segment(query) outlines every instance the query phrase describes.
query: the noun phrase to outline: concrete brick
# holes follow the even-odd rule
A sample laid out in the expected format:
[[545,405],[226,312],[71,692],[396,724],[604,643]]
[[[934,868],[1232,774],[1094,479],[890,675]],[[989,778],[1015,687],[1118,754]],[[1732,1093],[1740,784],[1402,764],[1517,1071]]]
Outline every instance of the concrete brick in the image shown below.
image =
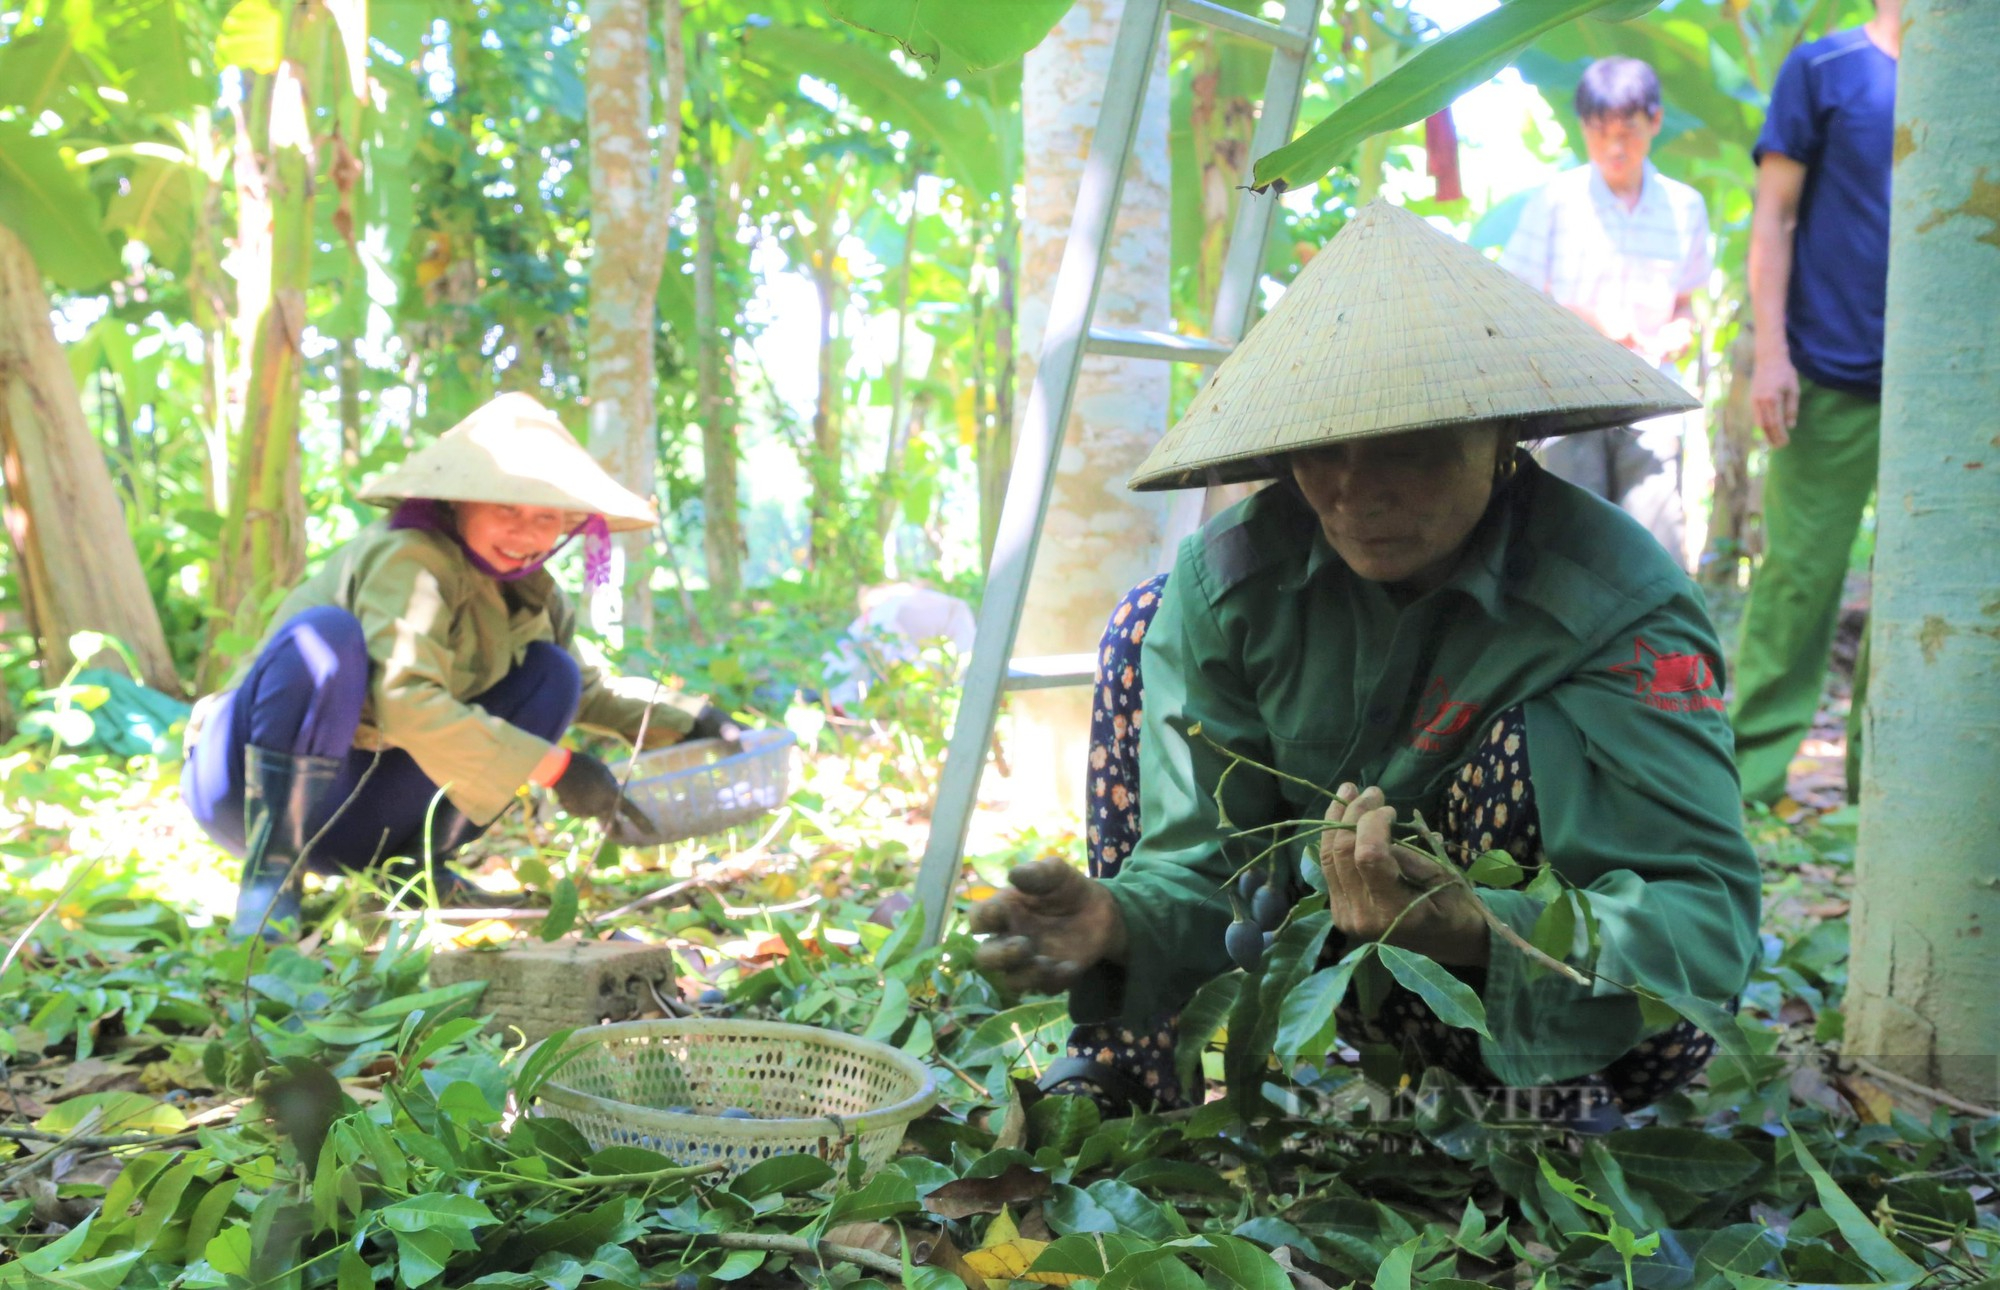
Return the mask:
[[441,986],[471,979],[484,979],[489,983],[478,1007],[493,1014],[492,1028],[506,1034],[508,1027],[518,1027],[532,1043],[557,1030],[630,1019],[659,1009],[648,983],[667,999],[678,997],[672,953],[668,948],[635,942],[564,940],[492,951],[452,950],[433,955],[430,968],[432,985]]

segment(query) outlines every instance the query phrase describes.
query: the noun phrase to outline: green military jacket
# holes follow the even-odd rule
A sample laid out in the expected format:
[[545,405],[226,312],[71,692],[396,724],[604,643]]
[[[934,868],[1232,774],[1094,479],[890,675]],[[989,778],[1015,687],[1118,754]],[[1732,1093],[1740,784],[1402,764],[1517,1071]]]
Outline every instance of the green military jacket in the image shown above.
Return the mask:
[[[566,596],[545,570],[505,583],[477,571],[451,536],[420,530],[392,530],[383,521],[338,549],[280,605],[273,620],[280,625],[305,609],[333,605],[358,617],[371,663],[370,688],[355,746],[403,748],[469,819],[483,823],[496,818],[550,747],[548,742],[467,702],[497,683],[520,662],[530,642],[548,641],[574,654],[575,618]],[[656,684],[639,678],[608,678],[580,661],[583,686],[577,722],[635,739]],[[661,689],[647,724],[648,744],[670,741],[690,728],[700,700]]]
[[[1110,885],[1129,931],[1129,964],[1094,968],[1071,992],[1078,1021],[1144,1020],[1181,1007],[1201,984],[1231,967],[1224,949],[1228,876],[1251,856],[1219,822],[1215,793],[1227,759],[1188,735],[1190,729],[1311,785],[1378,784],[1404,821],[1414,807],[1439,822],[1449,777],[1500,712],[1525,704],[1528,759],[1547,859],[1566,881],[1587,891],[1601,929],[1600,977],[1725,1004],[1745,986],[1758,945],[1760,875],[1744,834],[1715,633],[1693,585],[1646,531],[1613,507],[1527,464],[1482,520],[1459,567],[1444,586],[1407,604],[1346,569],[1289,481],[1269,488],[1217,517],[1183,546],[1142,650],[1141,840]],[[1496,937],[1481,987],[1493,1040],[1481,1042],[1487,1066],[1510,1086],[1546,1084],[1599,1069],[1648,1034],[1634,996],[1604,982],[1581,987],[1548,972],[1530,978],[1521,953]],[[1322,816],[1327,797],[1244,767],[1228,777],[1224,800],[1233,829]],[[1526,937],[1542,907],[1523,891],[1483,891],[1492,910]]]

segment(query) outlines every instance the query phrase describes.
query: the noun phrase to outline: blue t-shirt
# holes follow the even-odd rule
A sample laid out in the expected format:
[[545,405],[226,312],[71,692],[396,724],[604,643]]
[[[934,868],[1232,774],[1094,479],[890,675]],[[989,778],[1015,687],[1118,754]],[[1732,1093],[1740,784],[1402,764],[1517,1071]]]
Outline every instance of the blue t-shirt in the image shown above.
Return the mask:
[[1802,375],[1820,384],[1879,396],[1884,336],[1885,291],[1888,258],[1896,60],[1883,52],[1858,28],[1801,46],[1785,58],[1753,156],[1776,152],[1808,167],[1798,213],[1787,305],[1787,338],[1793,363]]

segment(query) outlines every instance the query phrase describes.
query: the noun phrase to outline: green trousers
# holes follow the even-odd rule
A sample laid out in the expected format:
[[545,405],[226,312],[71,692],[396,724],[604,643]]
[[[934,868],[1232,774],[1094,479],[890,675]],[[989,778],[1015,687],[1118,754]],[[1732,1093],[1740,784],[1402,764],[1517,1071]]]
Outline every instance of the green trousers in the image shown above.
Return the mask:
[[1787,446],[1771,453],[1762,498],[1767,550],[1752,580],[1736,663],[1732,721],[1744,800],[1772,804],[1786,792],[1788,769],[1818,710],[1846,572],[1864,509],[1877,483],[1880,415],[1879,401],[1802,381],[1797,423]]

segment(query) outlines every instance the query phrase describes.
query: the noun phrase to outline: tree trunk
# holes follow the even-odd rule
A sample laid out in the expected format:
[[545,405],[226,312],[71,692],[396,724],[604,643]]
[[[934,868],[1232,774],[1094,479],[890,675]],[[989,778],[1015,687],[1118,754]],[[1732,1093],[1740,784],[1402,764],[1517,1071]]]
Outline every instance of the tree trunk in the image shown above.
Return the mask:
[[1002,195],[1000,236],[994,248],[998,294],[990,324],[994,336],[995,368],[991,438],[982,459],[983,484],[991,487],[982,491],[982,567],[990,564],[1012,461],[1018,372],[1016,358],[1016,327],[1018,319],[1021,222],[1015,195],[1010,192]]
[[304,566],[304,508],[300,488],[299,439],[302,355],[300,351],[314,248],[312,198],[315,167],[312,115],[332,72],[327,41],[331,17],[321,0],[303,0],[284,10],[284,60],[273,74],[255,78],[245,130],[240,131],[234,163],[238,193],[239,241],[237,251],[239,350],[249,358],[215,584],[217,613],[198,688],[211,689],[227,673],[233,653],[224,634],[233,632],[239,640],[257,634],[271,593],[295,581]]
[[[822,219],[818,228],[826,234],[823,245],[811,245],[810,274],[815,287],[817,310],[817,387],[812,425],[811,458],[806,462],[810,483],[808,563],[813,569],[826,570],[834,556],[836,543],[836,514],[844,507],[844,440],[839,401],[841,364],[838,359],[836,326],[839,310],[839,283],[833,263],[836,248],[827,219]],[[832,211],[836,198],[828,201],[827,210]],[[838,187],[838,175],[829,181]]]
[[[1130,493],[1125,481],[1167,428],[1170,370],[1158,362],[1090,356],[1083,362],[1016,647],[1025,656],[1093,652],[1113,606],[1132,586],[1154,573],[1170,495]],[[1022,90],[1025,172],[1022,236],[1022,389],[1029,386],[1096,116],[1124,0],[1080,0],[1026,60]],[[1170,203],[1167,82],[1163,41],[1142,110],[1116,228],[1108,250],[1095,318],[1098,325],[1161,329],[1169,319]],[[1011,762],[1026,781],[1015,792],[1023,800],[1059,803],[1066,816],[1080,816],[1087,754],[1088,691],[1038,690],[1015,698]]]
[[[696,229],[694,297],[697,375],[697,412],[701,427],[703,463],[704,550],[710,590],[725,605],[741,595],[744,539],[739,511],[738,448],[734,422],[732,363],[736,313],[732,306],[727,336],[718,321],[717,284],[725,232],[719,220],[716,188],[722,183],[714,151],[712,104],[705,90],[695,96],[697,135],[695,152],[700,181],[696,193]],[[705,33],[697,36],[697,57],[706,58],[710,41]]]
[[337,409],[341,440],[341,463],[350,471],[358,468],[361,456],[360,374],[353,337],[341,337],[336,345]]
[[1713,488],[1706,549],[1711,557],[1697,564],[1704,582],[1733,585],[1760,545],[1753,527],[1753,487],[1750,472],[1750,455],[1755,432],[1749,392],[1754,368],[1754,336],[1745,324],[1731,344],[1726,355],[1726,393],[1713,438]]
[[1990,71],[2000,57],[2000,28],[1977,0],[1910,0],[1903,10],[1882,413],[1882,443],[1861,816],[1845,1049],[1919,1082],[1988,1105],[2000,1100],[2000,959],[1986,935],[2000,936],[2000,889],[1992,842],[2000,830],[2000,700],[2000,600],[1994,575],[2000,518],[2000,333],[1991,324],[2000,284],[2000,85]]
[[[50,324],[50,304],[31,253],[12,231],[0,224],[0,473],[5,473],[5,524],[13,546],[18,585],[39,643],[47,684],[59,680],[73,664],[68,641],[77,632],[96,631],[119,639],[131,653],[146,685],[177,696],[182,690],[101,449],[89,431],[70,369]],[[115,654],[105,653],[94,662],[119,667]]]
[[902,262],[898,271],[897,329],[892,365],[890,411],[885,438],[884,461],[876,492],[875,525],[878,549],[887,539],[895,522],[894,486],[906,442],[904,416],[908,383],[907,364],[908,317],[916,241],[918,185],[922,172],[914,161],[910,165],[906,190],[909,206],[903,229]]
[[[588,0],[589,45],[586,81],[593,241],[588,330],[589,448],[615,478],[642,497],[653,497],[658,449],[654,346],[656,299],[665,258],[680,126],[680,102],[685,83],[680,0],[661,0],[661,29],[666,58],[660,93],[659,139],[653,140],[655,81],[649,43],[649,0]],[[651,631],[650,561],[645,556],[657,534],[641,531],[620,536],[615,549],[613,587],[592,600],[594,625],[615,639],[627,627],[643,640]]]

